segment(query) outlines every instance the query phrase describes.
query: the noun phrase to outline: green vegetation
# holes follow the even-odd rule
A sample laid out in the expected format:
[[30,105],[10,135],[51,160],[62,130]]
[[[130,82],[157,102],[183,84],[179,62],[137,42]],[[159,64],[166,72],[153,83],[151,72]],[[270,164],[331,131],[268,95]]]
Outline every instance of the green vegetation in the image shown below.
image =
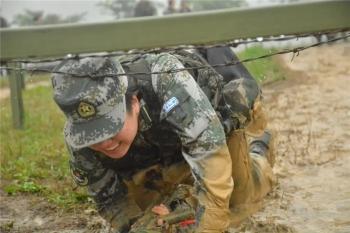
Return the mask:
[[0,79],[0,88],[4,88],[9,87],[9,83],[8,78],[7,76],[1,76]]
[[[278,80],[285,79],[284,73],[283,72],[275,57],[271,57],[262,59],[245,63],[244,64],[249,71],[253,76],[257,80],[262,83],[266,83],[273,82]],[[274,50],[266,49],[258,46],[245,49],[243,52],[237,54],[242,61],[244,59],[257,57],[268,54],[274,52]]]
[[69,173],[68,158],[68,154],[63,140],[62,131],[64,123],[64,117],[52,99],[52,91],[50,87],[36,87],[38,88],[23,91],[23,97],[25,109],[25,130],[13,130],[12,124],[9,99],[0,102],[0,118],[1,122],[0,129],[0,158],[1,166],[0,171],[1,179],[1,188],[9,194],[14,195],[18,193],[32,193],[46,197],[49,201],[58,205],[69,209],[75,207],[79,203],[87,203],[87,197],[84,190],[73,191],[74,186]]
[[[41,73],[42,74],[29,75],[24,75],[25,85],[35,84],[34,83],[45,81],[49,81],[50,79],[50,74],[45,73]],[[5,76],[0,78],[0,89],[9,87],[9,80],[7,76]]]

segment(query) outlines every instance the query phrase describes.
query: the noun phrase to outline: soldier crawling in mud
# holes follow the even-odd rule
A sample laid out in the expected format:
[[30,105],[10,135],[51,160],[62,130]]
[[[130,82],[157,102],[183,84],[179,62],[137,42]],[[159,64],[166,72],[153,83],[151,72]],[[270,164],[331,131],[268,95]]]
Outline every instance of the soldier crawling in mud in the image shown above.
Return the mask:
[[[192,232],[223,232],[229,227],[231,216],[230,209],[259,201],[271,190],[274,180],[271,168],[274,160],[271,151],[271,134],[265,131],[266,122],[261,103],[261,92],[256,82],[242,65],[212,69],[209,64],[219,64],[238,59],[229,48],[212,48],[199,51],[139,55],[117,60],[110,58],[85,58],[78,60],[65,60],[55,70],[71,74],[55,74],[52,79],[55,101],[68,118],[64,130],[65,140],[71,156],[70,165],[73,177],[79,185],[88,186],[88,192],[95,201],[99,212],[110,224],[116,232],[147,232],[139,221],[150,213],[159,218],[157,222],[151,222],[153,232],[162,232],[166,228],[157,226],[165,223],[160,220],[173,212],[192,210],[194,219],[181,219],[180,226],[188,228]],[[176,192],[179,187],[189,189],[186,196],[172,198],[177,201],[161,203],[164,198]],[[175,71],[187,67],[202,66],[207,65],[207,69],[193,69],[186,71]],[[246,134],[256,137],[248,147]],[[152,72],[157,74],[132,75],[132,73],[147,73]],[[116,77],[116,75],[124,73],[130,74]],[[178,184],[192,184],[182,186]]]

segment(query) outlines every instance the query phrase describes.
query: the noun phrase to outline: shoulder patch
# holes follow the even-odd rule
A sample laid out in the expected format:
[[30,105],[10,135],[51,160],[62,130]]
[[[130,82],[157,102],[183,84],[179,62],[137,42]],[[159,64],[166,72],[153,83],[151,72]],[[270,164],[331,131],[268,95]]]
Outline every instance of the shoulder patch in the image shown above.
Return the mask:
[[163,111],[167,113],[171,111],[173,108],[179,104],[179,100],[175,97],[170,98],[168,101],[166,101],[163,106]]

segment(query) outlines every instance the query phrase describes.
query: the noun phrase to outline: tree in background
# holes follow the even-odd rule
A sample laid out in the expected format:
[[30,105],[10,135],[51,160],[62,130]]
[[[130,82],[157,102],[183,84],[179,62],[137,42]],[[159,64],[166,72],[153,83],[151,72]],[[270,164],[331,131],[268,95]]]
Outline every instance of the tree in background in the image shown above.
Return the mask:
[[192,6],[192,10],[195,11],[199,11],[212,10],[230,8],[235,7],[239,7],[246,6],[247,4],[245,0],[214,0],[216,1],[208,0],[190,0],[190,2]]
[[134,15],[134,9],[136,5],[136,0],[105,0],[103,1],[98,3],[98,7],[99,6],[108,11],[114,15],[116,19],[131,17],[135,16]]
[[63,18],[60,16],[56,14],[50,14],[44,15],[44,11],[39,11],[25,10],[25,12],[20,14],[18,14],[14,17],[13,22],[13,23],[18,25],[21,26],[25,26],[46,25],[51,24],[70,23],[74,23],[79,21],[84,17],[86,13],[76,14],[78,15],[73,15]]
[[276,2],[281,4],[285,4],[299,2],[299,0],[274,0],[271,2]]

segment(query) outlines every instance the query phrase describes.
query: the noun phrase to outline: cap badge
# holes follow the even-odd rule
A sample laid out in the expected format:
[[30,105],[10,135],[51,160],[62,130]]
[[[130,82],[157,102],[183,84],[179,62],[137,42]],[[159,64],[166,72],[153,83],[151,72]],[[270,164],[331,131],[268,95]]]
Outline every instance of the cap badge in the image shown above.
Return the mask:
[[91,104],[84,102],[80,102],[80,103],[77,110],[78,110],[79,115],[83,118],[87,118],[92,116],[95,115],[96,111],[94,106]]

